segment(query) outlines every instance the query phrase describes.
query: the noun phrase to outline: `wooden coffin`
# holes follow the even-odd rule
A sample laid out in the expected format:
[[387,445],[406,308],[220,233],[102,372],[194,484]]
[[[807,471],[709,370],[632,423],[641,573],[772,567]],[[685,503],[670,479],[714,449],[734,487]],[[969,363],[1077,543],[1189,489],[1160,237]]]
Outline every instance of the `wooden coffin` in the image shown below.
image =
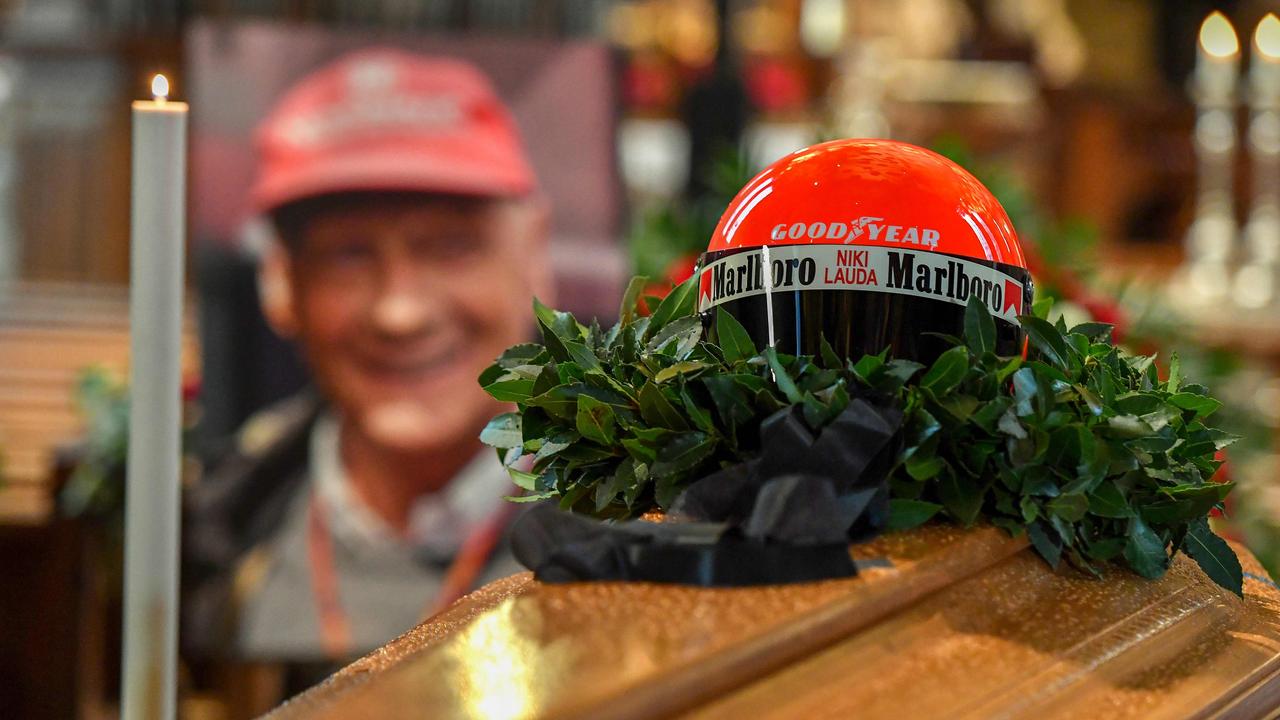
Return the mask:
[[462,599],[453,607],[276,709],[275,718],[833,718],[1265,718],[1280,709],[1280,592],[1246,551],[1236,548],[1247,572],[1244,601],[1216,586],[1182,555],[1164,579],[1151,582],[1117,569],[1099,581],[1071,571],[1053,572],[1022,543],[991,527],[968,531],[939,526],[886,536],[851,549],[858,559],[886,559],[855,578],[808,584],[735,589],[704,589],[636,583],[540,584],[524,573],[496,582]]

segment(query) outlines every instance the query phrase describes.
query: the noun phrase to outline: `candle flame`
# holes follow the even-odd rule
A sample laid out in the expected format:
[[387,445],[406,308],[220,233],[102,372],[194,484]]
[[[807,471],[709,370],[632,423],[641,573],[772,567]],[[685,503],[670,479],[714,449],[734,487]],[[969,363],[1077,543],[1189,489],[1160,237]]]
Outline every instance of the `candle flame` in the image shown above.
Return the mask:
[[153,78],[151,84],[151,89],[154,99],[158,102],[162,102],[167,99],[170,89],[168,79],[162,74],[156,74]]
[[1274,13],[1268,13],[1259,23],[1255,29],[1254,42],[1257,49],[1262,56],[1269,60],[1280,60],[1280,21]]
[[1239,46],[1237,36],[1229,20],[1219,11],[1214,11],[1202,23],[1199,34],[1199,41],[1202,48],[1208,55],[1218,58],[1228,58],[1238,54]]

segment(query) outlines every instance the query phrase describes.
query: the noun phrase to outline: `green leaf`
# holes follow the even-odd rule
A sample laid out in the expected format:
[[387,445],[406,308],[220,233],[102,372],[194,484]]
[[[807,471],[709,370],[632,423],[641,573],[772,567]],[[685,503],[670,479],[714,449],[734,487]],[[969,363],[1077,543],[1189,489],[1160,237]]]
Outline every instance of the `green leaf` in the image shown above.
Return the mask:
[[1122,553],[1126,544],[1126,538],[1107,537],[1107,538],[1090,542],[1088,548],[1089,556],[1093,559],[1099,561],[1111,561]]
[[[1161,487],[1160,491],[1167,499],[1157,500],[1143,505],[1140,510],[1144,518],[1150,523],[1164,523],[1193,520],[1198,517],[1206,516],[1217,504],[1223,501],[1231,488],[1230,483],[1209,483],[1194,485],[1190,484],[1173,487]],[[1153,468],[1143,468],[1147,474],[1154,476]]]
[[1109,342],[1114,326],[1108,323],[1096,322],[1085,322],[1072,327],[1069,332],[1071,334],[1079,334],[1084,336],[1090,340],[1099,340]]
[[710,363],[699,361],[682,361],[667,367],[655,374],[654,378],[654,382],[660,384],[667,382],[674,378],[698,372],[712,366]]
[[624,491],[623,498],[628,508],[635,509],[637,500],[648,485],[649,479],[648,464],[637,460],[632,463],[634,468],[635,483]]
[[527,504],[542,501],[556,496],[556,491],[548,491],[539,493],[521,495],[503,496],[504,501],[520,504]]
[[649,278],[642,276],[633,276],[630,281],[624,293],[619,309],[619,322],[623,325],[629,325],[635,318],[641,293],[648,284]]
[[716,443],[715,439],[699,431],[689,431],[676,436],[660,449],[650,472],[654,476],[659,478],[692,470],[713,453]]
[[955,419],[961,422],[967,421],[980,406],[979,400],[973,396],[962,394],[953,394],[938,400],[937,404]]
[[[652,336],[645,350],[646,354],[667,353],[679,361],[687,358],[702,337],[703,332],[702,321],[698,316],[684,316],[674,320]],[[673,343],[674,347],[670,353],[666,352]]]
[[1075,493],[1061,494],[1047,503],[1046,507],[1052,514],[1069,522],[1077,522],[1084,518],[1089,509],[1089,501],[1083,494]]
[[534,458],[535,466],[544,459],[555,455],[568,448],[580,439],[581,435],[573,430],[562,430],[546,438],[536,452]]
[[514,484],[523,489],[530,492],[536,492],[537,486],[538,475],[511,467],[507,467],[506,469]]
[[651,315],[649,324],[644,337],[649,338],[675,319],[693,315],[695,311],[696,293],[699,277],[696,273],[687,280],[674,288],[661,302]]
[[550,356],[557,361],[568,361],[570,357],[568,352],[564,345],[563,339],[558,336],[554,330],[539,318],[537,322],[538,328],[544,342],[546,348]]
[[964,316],[964,329],[966,344],[973,353],[980,356],[987,352],[995,350],[996,338],[996,331],[994,321],[986,305],[977,294],[971,294],[968,299]]
[[1178,393],[1168,397],[1168,402],[1181,409],[1194,411],[1196,419],[1205,417],[1213,413],[1222,407],[1222,403],[1213,398],[1190,393]]
[[868,354],[861,357],[851,368],[853,373],[860,378],[870,383],[876,373],[882,369],[885,363],[884,355],[870,355]]
[[749,359],[757,354],[756,347],[746,330],[736,318],[721,307],[716,308],[715,325],[716,338],[727,362],[731,364]]
[[1236,554],[1224,540],[1212,532],[1205,518],[1200,518],[1191,524],[1184,546],[1187,552],[1216,584],[1243,598],[1243,571]]
[[940,355],[920,381],[920,386],[931,391],[936,395],[942,395],[951,391],[964,379],[969,367],[969,353],[964,347],[954,347]]
[[1030,523],[1040,517],[1040,509],[1039,504],[1032,496],[1023,496],[1020,502],[1019,507],[1024,523]]
[[559,506],[562,510],[572,510],[581,498],[582,498],[592,489],[593,485],[584,481],[571,486],[568,490],[562,493],[560,497]]
[[1092,391],[1082,384],[1075,384],[1073,387],[1085,402],[1090,411],[1094,416],[1101,416],[1105,410],[1102,400]]
[[496,362],[487,367],[481,373],[478,378],[479,385],[483,388],[495,382],[501,377],[507,374],[507,369],[500,364]]
[[995,376],[998,383],[1002,383],[1011,375],[1019,369],[1024,361],[1022,357],[1017,356],[1010,359],[997,371]]
[[576,421],[578,398],[584,395],[590,396],[597,400],[619,407],[625,408],[629,407],[629,402],[624,396],[612,391],[580,383],[556,386],[541,395],[536,396],[526,401],[526,405],[543,408],[551,415],[571,422]]
[[1027,525],[1028,537],[1033,547],[1052,568],[1057,569],[1060,562],[1062,550],[1062,542],[1056,533],[1052,534],[1046,531],[1044,523],[1037,521]]
[[929,520],[941,510],[943,506],[933,503],[924,501],[907,499],[890,499],[889,504],[889,514],[886,526],[888,530],[907,530],[921,525]]
[[1019,319],[1032,345],[1053,365],[1062,370],[1069,370],[1070,366],[1068,362],[1068,350],[1061,332],[1045,320],[1033,316],[1020,316]]
[[844,363],[836,353],[823,334],[820,338],[820,355],[823,365],[829,369],[837,370],[843,367]]
[[620,442],[629,455],[638,462],[650,464],[656,460],[657,448],[644,441],[632,438],[626,438]]
[[594,351],[586,345],[577,341],[565,340],[563,344],[569,356],[569,359],[585,371],[603,371],[599,361]]
[[531,396],[534,385],[534,379],[518,378],[499,380],[483,386],[484,391],[499,402],[522,402]]
[[1154,431],[1145,421],[1132,415],[1121,415],[1107,419],[1107,425],[1114,437],[1125,438],[1138,438],[1151,435]]
[[1166,391],[1176,394],[1182,382],[1181,363],[1180,358],[1175,351],[1171,357]]
[[883,364],[883,376],[893,381],[893,385],[887,385],[883,382],[876,384],[877,389],[883,392],[893,392],[900,386],[905,384],[921,370],[924,366],[913,361],[900,359],[895,359]]
[[523,443],[521,427],[521,418],[518,413],[508,412],[497,416],[490,420],[480,434],[480,441],[492,447],[504,449],[521,447]]
[[754,412],[748,400],[747,393],[739,382],[734,379],[738,376],[724,375],[710,375],[701,381],[707,389],[715,405],[721,419],[727,427],[734,429],[754,417]]
[[496,364],[505,369],[510,369],[522,365],[539,365],[547,359],[544,346],[534,343],[522,343],[510,347],[499,356]]
[[589,395],[584,394],[579,397],[577,406],[576,425],[578,432],[585,438],[606,446],[613,445],[616,440],[616,420],[611,406],[597,400]]
[[1032,466],[1022,470],[1023,481],[1022,494],[1049,497],[1056,497],[1061,493],[1052,470],[1043,466]]
[[1217,429],[1212,428],[1208,431],[1213,440],[1214,447],[1219,450],[1229,446],[1241,439],[1241,436],[1236,435]]
[[692,425],[709,435],[716,436],[718,432],[711,417],[711,412],[701,406],[699,402],[695,401],[686,386],[680,390],[680,399],[682,407]]
[[937,486],[939,498],[950,515],[963,525],[970,526],[975,522],[982,506],[984,491],[975,480],[946,468],[940,475]]
[[1127,539],[1123,555],[1131,569],[1144,577],[1151,579],[1159,578],[1165,573],[1168,563],[1165,544],[1140,517],[1129,518],[1128,524]]
[[596,512],[601,511],[614,501],[622,492],[636,483],[635,464],[631,461],[625,460],[620,462],[614,473],[596,485],[594,501]]
[[536,397],[546,393],[560,384],[559,374],[555,363],[547,363],[541,370],[535,380],[534,385],[531,391],[531,397]]
[[663,394],[660,388],[652,383],[647,383],[639,390],[638,399],[641,417],[650,425],[679,431],[688,430],[689,426],[683,414],[677,410]]
[[774,381],[790,403],[799,403],[803,402],[803,396],[799,391],[791,377],[781,363],[779,359],[775,348],[770,347],[765,350],[764,356],[774,375]]
[[534,297],[533,304],[534,312],[542,333],[547,349],[555,359],[566,359],[557,354],[557,350],[562,346],[563,341],[571,341],[580,342],[583,337],[584,329],[570,313],[555,310],[546,306]]
[[1131,517],[1133,512],[1118,486],[1110,482],[1103,482],[1088,496],[1088,506],[1090,512],[1101,517],[1121,519]]
[[994,435],[999,421],[1011,405],[1009,397],[1000,396],[980,405],[970,417],[970,422],[990,435]]
[[931,455],[927,456],[923,453],[916,453],[907,458],[904,464],[907,472],[912,478],[918,481],[930,480],[938,475],[946,467],[942,459]]

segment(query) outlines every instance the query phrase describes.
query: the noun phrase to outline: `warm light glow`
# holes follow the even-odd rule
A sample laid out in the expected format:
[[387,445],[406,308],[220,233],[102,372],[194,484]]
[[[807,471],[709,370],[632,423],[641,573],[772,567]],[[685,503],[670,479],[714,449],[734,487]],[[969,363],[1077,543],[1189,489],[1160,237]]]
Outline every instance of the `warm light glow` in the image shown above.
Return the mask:
[[162,74],[156,74],[153,78],[151,84],[151,89],[154,99],[159,102],[165,101],[170,91],[169,83],[166,77]]
[[1199,39],[1200,45],[1204,52],[1213,57],[1220,58],[1229,58],[1239,53],[1239,43],[1235,32],[1229,20],[1220,11],[1214,11],[1205,19],[1200,28]]
[[1269,60],[1280,60],[1280,21],[1274,13],[1268,13],[1257,25],[1254,35],[1254,42],[1257,49],[1262,56]]

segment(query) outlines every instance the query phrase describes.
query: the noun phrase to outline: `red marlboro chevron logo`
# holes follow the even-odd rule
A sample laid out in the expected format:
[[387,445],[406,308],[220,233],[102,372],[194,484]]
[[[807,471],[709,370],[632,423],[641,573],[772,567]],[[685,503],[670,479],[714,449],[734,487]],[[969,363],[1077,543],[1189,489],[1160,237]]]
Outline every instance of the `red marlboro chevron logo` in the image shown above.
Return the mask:
[[1012,311],[1016,314],[1022,314],[1022,295],[1023,291],[1021,282],[1006,280],[1004,294],[1005,313]]
[[[1023,312],[1023,288],[1021,279],[979,263],[940,254],[871,246],[806,245],[771,247],[773,288],[778,292],[814,290],[844,290],[882,292],[930,298],[964,306],[971,295],[978,295],[994,316],[1012,322]],[[727,301],[764,294],[762,257],[759,249],[723,257],[702,269],[699,284],[699,310],[703,311]]]
[[712,276],[707,273],[703,273],[700,277],[699,281],[698,308],[712,307]]

